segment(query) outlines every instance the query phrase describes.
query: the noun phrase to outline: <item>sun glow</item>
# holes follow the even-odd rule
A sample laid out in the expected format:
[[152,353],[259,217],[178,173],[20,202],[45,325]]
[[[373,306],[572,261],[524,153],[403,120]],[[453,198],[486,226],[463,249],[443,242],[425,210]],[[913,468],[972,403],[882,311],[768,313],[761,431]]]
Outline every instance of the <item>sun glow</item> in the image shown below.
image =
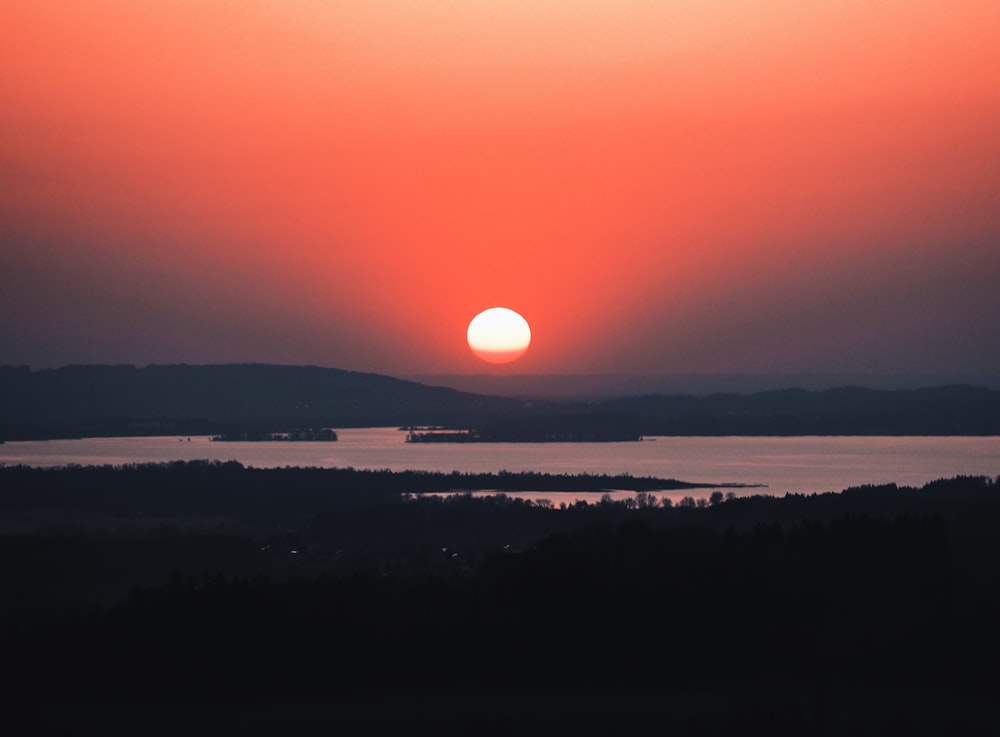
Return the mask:
[[502,307],[494,307],[481,312],[472,319],[467,329],[467,340],[470,348],[477,357],[489,363],[507,363],[515,360],[525,353],[530,343],[531,332],[527,321],[515,311]]

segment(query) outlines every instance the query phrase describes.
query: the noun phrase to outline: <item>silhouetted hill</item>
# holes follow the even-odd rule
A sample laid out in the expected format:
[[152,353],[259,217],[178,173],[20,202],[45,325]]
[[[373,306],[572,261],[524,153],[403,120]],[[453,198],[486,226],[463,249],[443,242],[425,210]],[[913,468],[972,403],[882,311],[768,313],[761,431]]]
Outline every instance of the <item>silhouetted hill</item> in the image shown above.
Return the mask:
[[925,387],[964,384],[1000,389],[1000,375],[958,373],[944,374],[906,374],[737,373],[721,374],[504,374],[480,373],[476,374],[440,374],[408,375],[399,377],[433,386],[444,386],[466,392],[498,396],[592,401],[638,395],[705,395],[725,393],[748,394],[797,387],[815,391],[851,386],[885,390],[911,390]]
[[[233,463],[196,462],[111,468],[0,469],[0,509],[5,519],[36,520],[34,533],[0,535],[0,700],[8,733],[45,735],[284,734],[307,713],[306,734],[590,735],[731,734],[767,735],[998,734],[1000,714],[996,708],[1000,555],[1000,479],[967,476],[936,481],[918,489],[893,485],[857,487],[837,494],[713,498],[707,505],[657,503],[650,496],[560,507],[505,497],[408,497],[440,477],[426,474],[313,469],[252,469]],[[70,523],[88,510],[111,513],[122,525],[95,529]],[[568,477],[525,478],[500,474],[490,484],[578,483]],[[166,524],[180,513],[188,519],[182,527]],[[232,521],[224,526],[205,526],[222,515]]]
[[557,402],[551,399],[530,414],[485,422],[477,427],[480,439],[496,441],[538,441],[563,438],[620,440],[648,436],[712,436],[735,435],[759,436],[840,435],[1000,435],[1000,391],[961,385],[921,389],[889,391],[852,387],[815,391],[789,389],[748,394],[676,395],[647,395],[592,402]]
[[446,388],[430,387],[385,376],[327,368],[249,364],[152,366],[141,368],[130,366],[77,365],[51,370],[32,371],[19,367],[0,367],[0,439],[88,436],[191,434],[258,431],[269,432],[302,427],[347,427],[422,424],[468,424],[472,418],[496,419],[523,411],[524,401],[473,395]]
[[645,435],[1000,435],[1000,392],[980,387],[957,385],[922,389],[890,391],[848,387],[818,391],[790,389],[749,394],[716,394],[702,397],[653,395],[605,401],[594,405],[602,410],[629,415],[637,429]]
[[33,372],[23,367],[0,367],[0,440],[88,436],[275,433],[301,428],[430,425],[477,430],[481,436],[501,440],[528,440],[551,436],[554,428],[586,428],[613,422],[616,435],[1000,435],[1000,391],[964,385],[892,391],[853,387],[815,391],[791,389],[750,394],[674,395],[653,394],[601,401],[531,400],[470,394],[380,375],[316,367],[237,364],[197,366],[74,366]]

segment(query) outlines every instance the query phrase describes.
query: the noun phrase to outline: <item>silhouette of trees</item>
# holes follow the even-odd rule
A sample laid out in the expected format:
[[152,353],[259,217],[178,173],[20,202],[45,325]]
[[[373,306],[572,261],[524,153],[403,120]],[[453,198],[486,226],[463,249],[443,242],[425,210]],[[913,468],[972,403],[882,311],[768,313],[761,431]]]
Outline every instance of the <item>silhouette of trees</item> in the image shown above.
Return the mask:
[[[1000,496],[996,478],[963,477],[935,482],[921,489],[874,486],[814,496],[719,498],[700,508],[691,496],[672,508],[641,492],[627,501],[553,507],[508,497],[403,498],[398,493],[399,476],[292,472],[256,475],[236,464],[172,464],[166,467],[110,470],[67,469],[49,476],[1,470],[0,502],[20,512],[74,502],[69,486],[46,493],[45,482],[67,476],[115,509],[125,495],[114,479],[129,479],[132,508],[190,512],[265,503],[277,488],[296,505],[312,499],[304,524],[215,533],[180,528],[93,534],[49,532],[0,537],[4,629],[0,633],[0,689],[12,703],[59,700],[76,693],[82,703],[284,703],[357,697],[419,701],[457,692],[470,703],[491,694],[545,694],[544,704],[573,693],[586,703],[612,704],[650,694],[684,694],[674,712],[654,714],[661,726],[788,733],[869,730],[894,712],[922,716],[918,723],[991,732],[997,713],[980,707],[993,698],[997,675],[987,667],[1000,656],[997,630]],[[880,694],[891,701],[856,701],[853,716],[839,726],[830,720],[831,695]],[[355,481],[373,493],[328,508],[306,493],[315,484],[320,499]],[[620,724],[576,720],[573,733],[606,733]],[[734,693],[759,698],[759,710],[734,710]],[[687,694],[704,694],[706,708],[696,713],[686,709]],[[554,714],[542,708],[529,726],[538,733]],[[179,507],[159,497],[180,494]]]

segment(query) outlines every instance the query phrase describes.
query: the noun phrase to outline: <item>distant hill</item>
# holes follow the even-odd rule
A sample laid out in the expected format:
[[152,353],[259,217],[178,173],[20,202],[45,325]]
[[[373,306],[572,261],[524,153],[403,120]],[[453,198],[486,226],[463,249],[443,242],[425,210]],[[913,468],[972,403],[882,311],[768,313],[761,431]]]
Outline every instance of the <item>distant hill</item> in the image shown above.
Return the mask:
[[472,429],[507,440],[536,437],[546,427],[588,427],[594,423],[613,424],[621,433],[650,435],[1000,435],[1000,391],[965,385],[894,391],[853,387],[815,391],[791,389],[743,394],[652,394],[605,400],[523,399],[475,394],[379,375],[328,368],[246,364],[224,365],[76,366],[36,371],[23,367],[0,367],[0,439],[136,435],[184,435],[287,431],[292,429],[422,425]]
[[610,400],[594,405],[605,411],[630,416],[634,425],[644,435],[1000,435],[1000,391],[963,385],[891,391],[854,387],[845,387],[820,391],[789,389],[748,394],[715,394],[706,396],[652,395]]
[[400,377],[426,385],[447,387],[466,392],[496,396],[531,398],[595,400],[653,394],[676,395],[747,394],[779,390],[794,387],[816,391],[852,386],[884,390],[909,390],[931,387],[965,384],[1000,390],[1000,375],[958,374],[926,374],[920,375],[785,373],[673,374],[480,374],[444,374],[404,376]]
[[523,413],[525,401],[473,395],[446,388],[430,387],[381,375],[328,368],[251,364],[225,365],[153,365],[142,368],[126,365],[77,365],[51,370],[30,371],[21,367],[0,367],[0,439],[92,436],[195,434],[278,430],[290,428],[387,426],[417,424],[466,425],[473,419],[489,421]]

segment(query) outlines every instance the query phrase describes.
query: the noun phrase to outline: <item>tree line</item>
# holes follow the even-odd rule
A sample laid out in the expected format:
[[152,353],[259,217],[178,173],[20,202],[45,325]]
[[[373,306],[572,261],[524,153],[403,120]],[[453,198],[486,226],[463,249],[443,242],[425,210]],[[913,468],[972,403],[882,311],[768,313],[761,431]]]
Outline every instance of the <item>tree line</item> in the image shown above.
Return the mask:
[[[985,708],[998,684],[990,665],[1000,654],[996,623],[1000,610],[1000,487],[996,478],[956,477],[913,488],[883,484],[818,495],[716,497],[702,506],[610,501],[555,507],[508,497],[407,497],[395,491],[367,496],[367,503],[312,510],[301,525],[206,531],[188,527],[89,533],[52,531],[0,537],[0,576],[9,602],[31,593],[54,596],[74,587],[89,600],[50,608],[42,614],[10,613],[0,647],[5,697],[17,703],[242,704],[305,702],[354,704],[375,698],[412,711],[425,699],[441,708],[413,715],[427,732],[602,734],[641,727],[629,713],[655,718],[656,727],[707,735],[736,730],[773,734],[874,734],[908,726],[984,734],[997,727],[996,712]],[[86,477],[148,483],[162,474],[182,496],[190,487],[231,505],[258,504],[262,487],[242,498],[239,485],[259,478],[276,495],[334,477],[287,469],[258,477],[235,464],[172,464],[157,468],[103,470],[71,469],[28,478]],[[457,727],[441,693],[468,703],[522,703],[533,695],[546,696],[534,711],[475,710]],[[331,709],[330,721],[352,730],[369,724],[362,715],[344,724]],[[642,708],[677,694],[672,711]],[[854,698],[850,718],[837,713],[836,704]],[[123,582],[114,598],[99,596]],[[616,709],[623,699],[635,711]]]

